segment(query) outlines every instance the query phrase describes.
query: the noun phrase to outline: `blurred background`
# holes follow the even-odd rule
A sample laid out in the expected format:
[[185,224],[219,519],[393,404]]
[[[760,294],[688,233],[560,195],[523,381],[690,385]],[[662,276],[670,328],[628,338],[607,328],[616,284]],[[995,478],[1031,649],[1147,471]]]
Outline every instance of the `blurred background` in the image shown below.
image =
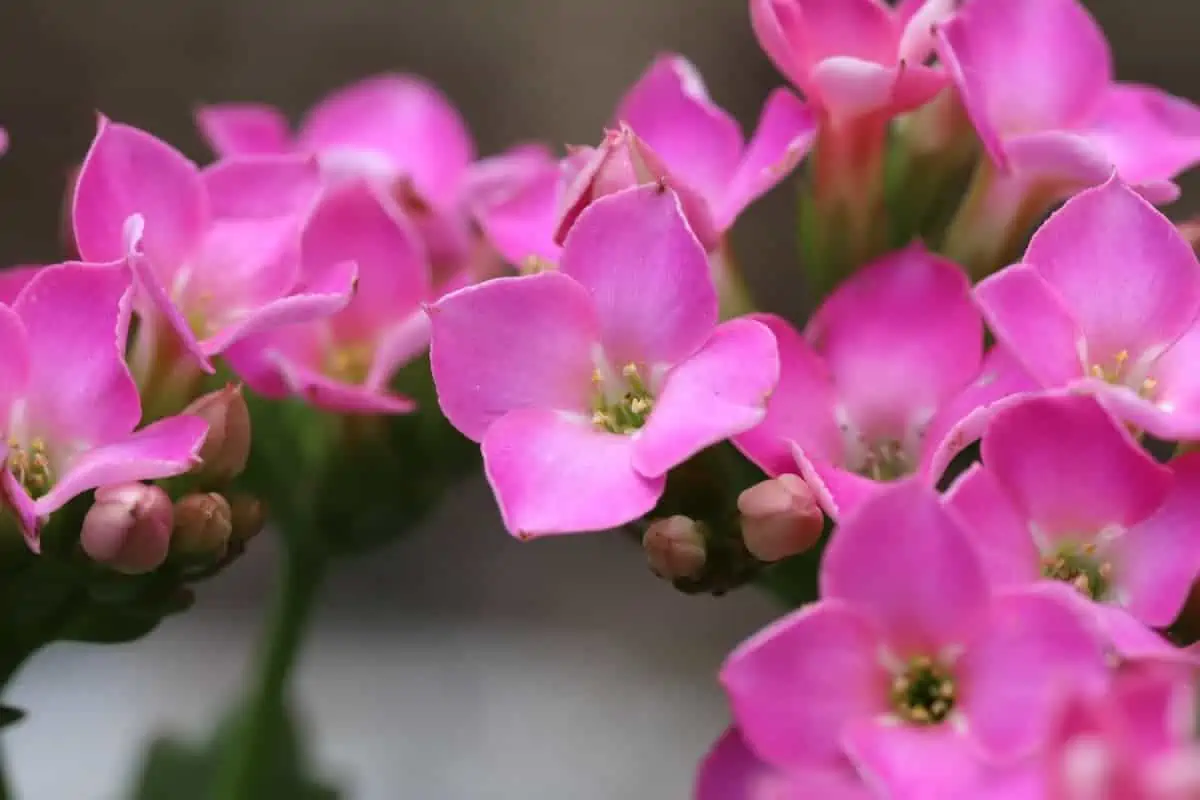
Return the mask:
[[[614,534],[519,544],[503,534],[482,479],[457,490],[437,515],[407,539],[359,561],[343,562],[331,585],[298,678],[320,765],[359,799],[683,798],[696,763],[728,719],[714,675],[726,651],[777,613],[769,599],[750,590],[722,599],[679,596],[649,573],[636,546]],[[60,212],[68,172],[86,152],[97,112],[153,131],[199,160],[207,157],[190,119],[197,102],[261,99],[296,114],[342,83],[384,70],[416,71],[436,81],[461,109],[485,155],[520,140],[541,139],[555,145],[596,142],[620,94],[662,49],[683,52],[701,68],[714,99],[750,125],[768,91],[780,81],[753,41],[745,0],[171,0],[6,0],[0,4],[0,122],[11,132],[12,152],[0,160],[0,265],[60,260]],[[135,645],[112,648],[59,646],[39,655],[22,674],[7,701],[35,712],[5,738],[20,798],[88,800],[122,797],[147,735],[166,730],[204,735],[241,679],[273,578],[273,547],[264,536],[232,570],[203,588],[196,608]],[[1200,6],[1187,0],[1094,0],[1090,4],[1113,41],[1120,75],[1200,99],[1200,59],[1194,46]],[[750,211],[736,233],[737,251],[764,306],[784,313],[802,305],[792,245],[793,191],[785,187]],[[1194,194],[1174,210],[1196,208]]]

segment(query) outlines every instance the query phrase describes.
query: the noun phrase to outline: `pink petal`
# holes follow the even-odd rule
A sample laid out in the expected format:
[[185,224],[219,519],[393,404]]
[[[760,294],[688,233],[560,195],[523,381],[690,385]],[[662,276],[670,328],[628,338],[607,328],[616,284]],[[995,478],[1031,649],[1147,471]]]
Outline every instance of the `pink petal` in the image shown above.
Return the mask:
[[864,719],[851,726],[845,738],[846,748],[865,783],[874,789],[873,797],[906,798],[917,800],[949,800],[953,798],[978,798],[977,789],[981,782],[984,766],[979,754],[968,738],[948,724],[924,727],[916,727],[882,719]]
[[1115,544],[1113,559],[1116,563],[1116,588],[1126,599],[1125,606],[1148,626],[1164,628],[1174,621],[1200,571],[1200,453],[1193,452],[1171,461],[1173,483],[1164,503],[1152,516],[1129,529]]
[[1200,324],[1194,324],[1150,367],[1150,377],[1156,381],[1156,386],[1148,398],[1137,396],[1132,391],[1116,392],[1117,386],[1106,389],[1104,395],[1106,403],[1115,398],[1114,410],[1165,440],[1200,438],[1200,371],[1194,367],[1200,362]]
[[646,478],[632,467],[634,441],[631,437],[595,430],[588,418],[543,408],[514,409],[487,428],[482,444],[485,472],[495,494],[507,530],[522,539],[544,535],[605,530],[639,518],[654,508],[665,486],[665,477]]
[[785,319],[771,315],[760,314],[749,317],[767,326],[774,335],[779,352],[780,372],[778,384],[767,401],[766,416],[759,425],[735,437],[734,444],[751,460],[771,476],[796,472],[791,442],[797,443],[804,451],[821,460],[840,464],[842,457],[843,441],[834,414],[835,396],[828,370],[808,344]]
[[786,773],[773,768],[761,760],[750,750],[737,728],[730,727],[717,742],[701,764],[694,795],[697,800],[801,800],[805,798],[819,798],[823,800],[866,800],[872,796],[849,768],[828,768],[793,770]]
[[1148,86],[1117,83],[1108,89],[1096,115],[1087,128],[1087,137],[1102,148],[1115,165],[1122,179],[1131,184],[1153,183],[1170,180],[1200,161],[1200,110],[1191,102]]
[[185,473],[199,463],[198,454],[208,429],[207,423],[198,417],[176,416],[160,420],[124,438],[85,452],[70,460],[66,470],[49,492],[34,503],[38,515],[50,514],[84,491],[104,485],[163,478]]
[[1167,398],[1146,399],[1128,386],[1112,384],[1099,379],[1090,378],[1075,382],[1070,387],[1072,391],[1094,396],[1115,416],[1134,428],[1166,441],[1178,440],[1185,441],[1200,439],[1200,410],[1194,405],[1187,403],[1176,406]]
[[0,352],[0,421],[7,427],[12,416],[13,406],[26,396],[32,370],[30,346],[27,333],[23,323],[15,311],[7,305],[0,304],[0,340],[5,343]]
[[181,265],[198,244],[210,216],[198,168],[171,146],[145,132],[101,117],[97,133],[76,180],[72,214],[76,245],[84,261],[109,262],[123,259],[126,254],[125,226],[130,217],[137,214],[145,220],[142,247],[155,266],[168,274]]
[[4,507],[14,515],[28,547],[35,553],[40,553],[40,533],[43,520],[40,516],[33,500],[5,464],[4,468],[0,473],[0,487],[3,491]]
[[1108,155],[1100,146],[1082,134],[1072,131],[1050,130],[1015,135],[1004,141],[1009,170],[1021,180],[1038,185],[1062,185],[1061,195],[1067,196],[1083,188],[1097,186],[1106,182],[1113,174],[1115,167]]
[[842,600],[870,615],[878,622],[896,657],[937,654],[966,640],[986,611],[989,593],[982,565],[959,524],[944,509],[934,489],[914,479],[888,485],[842,521],[839,530],[826,549],[820,576],[822,597]]
[[232,158],[219,161],[203,170],[201,174],[214,218],[268,218],[295,214],[304,215],[308,213],[321,190],[322,182],[319,167],[312,157],[294,155],[273,155],[267,156]]
[[1105,365],[1124,350],[1135,362],[1158,355],[1187,329],[1200,311],[1200,267],[1189,245],[1170,222],[1131,189],[1113,180],[1100,187],[1077,195],[1052,216],[1035,234],[1025,256],[1071,311],[1087,339],[1087,356],[1091,364]]
[[139,314],[143,320],[149,320],[148,324],[162,324],[179,343],[182,350],[206,372],[212,374],[215,369],[186,317],[169,294],[153,264],[135,246],[128,259],[134,275],[137,293],[145,302],[145,307],[139,306]]
[[290,392],[316,407],[338,413],[361,414],[397,414],[413,412],[417,404],[409,398],[392,394],[383,389],[373,389],[340,381],[326,376],[303,365],[279,356],[276,360],[277,367]]
[[647,423],[637,436],[633,457],[635,468],[647,477],[658,477],[708,446],[750,429],[765,418],[767,400],[779,378],[779,356],[774,337],[767,327],[754,320],[736,319],[718,326],[701,349],[668,373]]
[[100,444],[125,436],[136,426],[141,414],[138,391],[124,360],[131,296],[131,275],[123,265],[96,265],[73,263],[45,267],[24,287],[13,307],[22,324],[29,344],[28,392],[26,398],[33,433],[66,448],[77,443]]
[[939,28],[939,55],[959,88],[968,113],[994,161],[1005,166],[1003,139],[1013,134],[1075,127],[1085,123],[1098,106],[1111,79],[1111,57],[1102,31],[1077,0],[973,0]]
[[809,74],[811,100],[826,109],[836,124],[880,112],[891,115],[916,109],[932,100],[946,86],[946,78],[941,71],[917,64],[878,63],[848,56],[837,56],[822,60]]
[[577,282],[555,271],[526,277],[496,279],[448,294],[429,310],[432,322],[431,365],[441,407],[448,420],[467,437],[480,442],[490,425],[512,410],[531,407],[583,412],[589,408],[592,389],[593,351],[599,338],[599,326],[588,294]]
[[196,122],[203,137],[219,157],[250,155],[279,154],[289,149],[290,137],[287,120],[277,109],[265,105],[250,103],[228,103],[201,107],[195,113]]
[[596,200],[579,216],[564,245],[559,270],[576,280],[589,291],[598,314],[605,353],[615,365],[636,364],[673,364],[694,353],[709,337],[717,320],[717,296],[703,248],[686,223],[675,193],[653,185],[630,189]]
[[804,449],[793,443],[792,451],[796,470],[813,491],[819,505],[832,520],[840,520],[852,514],[869,499],[884,489],[886,484],[852,472],[815,457],[811,457]]
[[878,634],[870,622],[847,604],[828,598],[784,617],[740,645],[728,658],[719,675],[746,743],[770,764],[783,769],[837,764],[842,757],[840,738],[847,724],[885,713],[888,707],[888,677],[880,660]]
[[1146,665],[1162,665],[1181,666],[1192,671],[1200,662],[1200,658],[1183,648],[1176,647],[1124,608],[1106,603],[1094,603],[1077,594],[1079,606],[1086,606],[1086,612],[1097,626],[1106,643],[1124,662]]
[[1063,692],[1069,688],[1087,693],[1102,690],[1108,673],[1097,634],[1075,610],[1075,605],[1066,597],[1075,591],[1062,584],[1044,582],[1027,588],[1002,594],[993,601],[991,615],[959,662],[960,700],[971,734],[998,758],[1012,758],[1030,753],[1046,739],[1048,724]]
[[558,162],[545,152],[533,157],[518,152],[498,156],[478,162],[473,167],[469,201],[475,217],[486,238],[507,262],[520,265],[531,256],[557,263],[559,250],[553,239],[558,213],[560,170]]
[[979,553],[989,582],[995,587],[1018,586],[1039,580],[1041,555],[1034,543],[1029,521],[1014,504],[993,472],[977,462],[957,479],[945,496],[948,507],[957,517]]
[[188,315],[196,329],[203,333],[219,328],[227,321],[250,309],[280,297],[294,287],[299,276],[300,248],[299,219],[287,216],[217,220],[210,227],[182,279],[171,284],[174,300]]
[[996,414],[982,440],[982,459],[1025,517],[1052,541],[1065,538],[1086,540],[1115,525],[1125,529],[1142,521],[1163,503],[1171,483],[1170,471],[1150,457],[1124,428],[1090,396],[1043,395],[1030,397]]
[[1017,264],[1008,267],[984,280],[975,288],[975,296],[989,327],[998,341],[1033,379],[1047,387],[1063,386],[1082,376],[1085,345],[1082,332],[1064,302],[1032,265]]
[[44,267],[41,265],[21,265],[0,269],[0,302],[9,305],[13,303],[20,292],[26,285]]
[[468,166],[474,158],[474,146],[464,122],[448,99],[432,83],[411,75],[381,75],[364,80],[335,92],[309,111],[301,125],[298,140],[303,150],[336,156],[339,152],[362,153],[382,161],[392,176],[410,179],[418,195],[437,208],[448,208],[455,203]]
[[936,30],[957,11],[959,0],[900,0],[895,7],[896,22],[903,27],[899,47],[899,56],[902,62],[914,64],[924,64],[936,48]]
[[769,96],[756,129],[736,170],[722,189],[714,213],[714,222],[719,230],[728,230],[742,211],[750,204],[790,175],[811,149],[817,130],[817,121],[813,111],[792,93],[784,89],[776,89]]
[[967,385],[979,372],[983,348],[983,329],[980,316],[971,299],[968,280],[957,265],[926,252],[918,245],[886,257],[859,271],[836,290],[819,309],[806,330],[807,337],[828,364],[849,422],[868,441],[886,439],[907,442],[914,428],[925,425],[940,405]]
[[400,319],[380,334],[375,345],[375,353],[363,385],[373,390],[385,390],[395,372],[403,366],[424,353],[429,347],[431,328],[431,322],[428,313],[423,309],[405,318]]
[[742,156],[743,138],[739,125],[730,115],[710,100],[700,74],[693,65],[681,56],[669,54],[659,56],[624,97],[618,107],[615,122],[628,124],[660,157],[670,172],[705,197],[711,205],[723,196]]

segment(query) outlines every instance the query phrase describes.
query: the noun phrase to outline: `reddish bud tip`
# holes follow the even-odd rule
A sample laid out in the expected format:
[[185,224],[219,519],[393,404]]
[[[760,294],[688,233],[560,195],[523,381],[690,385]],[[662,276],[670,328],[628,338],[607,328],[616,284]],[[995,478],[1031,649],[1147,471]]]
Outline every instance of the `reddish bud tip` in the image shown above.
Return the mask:
[[814,545],[820,537],[824,522],[822,513],[810,489],[802,479],[796,475],[786,474],[758,484],[742,492],[738,499],[738,507],[741,517],[743,540],[748,552],[760,561],[771,563],[805,551]]
[[704,567],[707,558],[705,539],[703,533],[696,522],[685,516],[679,515],[656,521],[649,526],[643,538],[643,546],[651,570],[658,576],[668,580],[688,579],[697,576]]
[[224,388],[199,397],[188,406],[183,413],[202,417],[210,426],[199,455],[202,463],[198,470],[205,481],[215,485],[227,483],[243,471],[248,460],[251,442],[251,425],[250,416],[240,387],[230,384]]
[[154,570],[166,560],[171,538],[173,515],[171,501],[161,488],[140,482],[99,488],[95,494],[95,502],[86,515],[81,530],[80,543],[85,553],[94,560],[120,572],[138,574]]

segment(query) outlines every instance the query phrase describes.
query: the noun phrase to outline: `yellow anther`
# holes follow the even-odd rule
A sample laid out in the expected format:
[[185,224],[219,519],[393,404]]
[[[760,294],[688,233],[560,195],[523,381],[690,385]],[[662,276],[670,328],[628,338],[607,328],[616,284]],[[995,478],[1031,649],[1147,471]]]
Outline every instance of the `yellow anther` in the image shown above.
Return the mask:
[[622,369],[622,374],[626,379],[638,377],[639,374],[637,365],[633,363],[628,363]]

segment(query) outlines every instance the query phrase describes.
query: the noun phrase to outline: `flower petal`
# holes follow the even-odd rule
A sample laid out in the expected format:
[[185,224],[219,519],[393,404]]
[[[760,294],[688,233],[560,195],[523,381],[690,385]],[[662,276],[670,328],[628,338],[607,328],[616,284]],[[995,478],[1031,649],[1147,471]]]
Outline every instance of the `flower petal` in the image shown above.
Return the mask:
[[1200,311],[1200,265],[1191,249],[1172,223],[1132,190],[1115,180],[1076,196],[1050,217],[1034,236],[1023,260],[1033,266],[1064,302],[1086,337],[1089,364],[1106,366],[1123,351],[1137,365],[1142,359],[1155,357],[1185,332]]
[[198,244],[210,215],[198,168],[170,145],[145,132],[101,117],[97,133],[76,180],[72,212],[74,234],[78,250],[85,261],[108,262],[124,259],[127,248],[125,228],[128,219],[135,214],[144,218],[143,246],[147,256],[167,274],[180,266]]
[[1117,83],[1108,89],[1096,116],[1087,128],[1087,137],[1101,147],[1115,165],[1122,179],[1131,184],[1153,183],[1170,180],[1200,161],[1200,108],[1189,101],[1148,86]]
[[926,799],[943,798],[978,798],[977,789],[982,780],[983,764],[978,752],[968,738],[948,724],[922,727],[901,724],[885,719],[860,720],[850,727],[845,738],[846,749],[865,782],[875,790],[875,797]]
[[202,135],[216,154],[223,158],[232,156],[278,154],[289,149],[290,141],[289,127],[286,119],[280,111],[270,106],[252,103],[228,103],[200,107],[195,114],[195,120]]
[[409,413],[416,409],[416,403],[411,399],[388,392],[386,388],[374,389],[333,379],[280,355],[274,359],[280,375],[292,393],[318,408],[339,413],[358,414],[396,414]]
[[423,309],[405,318],[399,319],[380,334],[375,345],[373,357],[364,384],[367,388],[377,391],[386,389],[396,371],[425,352],[429,348],[431,325],[428,313]]
[[214,218],[270,218],[295,214],[306,215],[321,192],[322,180],[318,164],[313,157],[281,154],[227,159],[219,161],[203,170],[201,174]]
[[19,294],[33,277],[42,269],[43,265],[20,265],[0,269],[0,303],[11,305]]
[[811,99],[825,109],[837,125],[869,114],[881,112],[891,115],[916,109],[933,99],[946,85],[946,79],[943,72],[918,64],[879,63],[841,55],[825,59],[815,66],[809,76]]
[[785,772],[772,768],[750,750],[737,728],[731,727],[722,736],[706,756],[698,773],[695,795],[696,800],[801,800],[805,798],[819,798],[823,800],[867,800],[872,796],[849,767],[804,769]]
[[485,237],[509,264],[521,265],[531,256],[557,263],[560,247],[553,241],[559,211],[560,177],[560,164],[547,152],[539,150],[533,155],[515,148],[508,152],[473,164],[468,192],[470,207]]
[[39,516],[35,503],[24,488],[15,478],[6,463],[0,474],[0,489],[2,489],[5,508],[13,514],[29,549],[34,553],[40,553],[40,536],[43,519]]
[[810,457],[809,453],[795,443],[791,443],[795,467],[800,475],[813,491],[819,505],[832,520],[840,520],[849,516],[868,500],[883,489],[886,484],[852,472],[815,457]]
[[[4,341],[4,347],[0,349],[0,423],[7,427],[11,419],[14,406],[26,396],[32,371],[32,357],[28,335],[23,323],[15,311],[7,305],[0,304],[0,341]],[[12,433],[6,429],[4,433]]]
[[[212,375],[215,369],[186,317],[168,292],[158,272],[144,253],[140,252],[140,245],[135,241],[127,260],[133,272],[139,303],[139,316],[146,324],[163,325],[179,343],[182,350],[204,371]],[[140,218],[134,217],[135,227],[140,227]]]
[[561,256],[560,271],[582,284],[590,293],[598,314],[605,353],[614,364],[675,364],[695,352],[709,337],[717,321],[717,296],[704,250],[686,222],[675,193],[654,185],[624,190],[595,201],[583,211],[569,233]]
[[497,499],[507,530],[522,539],[544,535],[607,530],[643,516],[655,506],[664,489],[665,477],[647,478],[636,471],[632,464],[634,442],[631,437],[596,430],[588,419],[540,407],[513,410],[488,427],[482,443],[485,472]]
[[588,409],[592,390],[593,352],[599,339],[599,325],[587,291],[573,280],[555,271],[526,277],[496,279],[451,293],[429,309],[432,322],[431,361],[439,402],[448,420],[467,437],[480,442],[489,426],[512,410],[531,407],[583,412]]
[[1115,167],[1112,161],[1100,146],[1087,137],[1075,131],[1050,130],[1014,135],[1006,140],[1005,147],[1009,168],[1019,179],[1036,186],[1055,185],[1062,186],[1061,195],[1065,197],[1081,189],[1104,184],[1113,174]]
[[878,634],[868,619],[844,602],[826,599],[802,608],[765,628],[734,650],[723,666],[719,678],[730,700],[736,721],[750,747],[770,764],[782,768],[836,765],[842,757],[840,738],[846,725],[887,711],[887,674],[880,660]]
[[843,600],[875,618],[896,657],[935,654],[965,641],[986,612],[989,591],[981,563],[961,527],[944,508],[934,489],[912,479],[887,485],[845,519],[826,549],[819,579],[823,597]]
[[994,473],[977,462],[960,476],[946,493],[945,500],[951,512],[957,516],[980,555],[987,578],[993,587],[1018,586],[1040,579],[1040,554],[1034,543],[1029,521],[1013,503]]

